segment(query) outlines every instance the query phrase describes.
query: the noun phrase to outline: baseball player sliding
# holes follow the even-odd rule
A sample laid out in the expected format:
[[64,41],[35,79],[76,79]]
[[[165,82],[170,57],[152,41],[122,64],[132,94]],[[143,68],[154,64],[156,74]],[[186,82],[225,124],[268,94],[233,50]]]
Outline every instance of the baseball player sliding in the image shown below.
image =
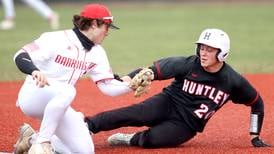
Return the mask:
[[71,106],[76,94],[75,85],[79,78],[86,74],[93,80],[104,94],[114,96],[126,93],[132,91],[128,82],[122,82],[115,79],[104,48],[100,45],[104,39],[109,33],[109,28],[120,29],[113,25],[113,17],[106,6],[97,4],[88,4],[83,9],[79,15],[74,15],[73,19],[74,29],[43,33],[39,38],[24,46],[14,55],[14,60],[19,70],[28,75],[19,92],[17,104],[25,115],[34,118],[42,120],[38,134],[27,124],[21,126],[19,138],[15,145],[15,154],[28,152],[29,154],[38,153],[52,153],[56,151],[60,153],[85,153],[87,154],[94,153],[94,145],[81,113],[75,111]]
[[94,116],[85,117],[85,121],[88,123],[89,129],[92,133],[114,129],[127,126],[149,126],[146,130],[130,134],[117,133],[109,137],[108,141],[110,145],[124,145],[139,146],[145,148],[155,148],[179,145],[191,139],[199,132],[203,132],[205,126],[210,118],[226,103],[230,100],[234,103],[250,106],[251,110],[251,119],[250,128],[251,142],[254,147],[269,147],[259,136],[262,128],[264,115],[264,107],[262,98],[254,88],[247,80],[228,65],[225,61],[228,56],[230,48],[230,40],[228,36],[224,31],[217,29],[205,29],[201,34],[197,42],[196,55],[185,57],[172,57],[166,58],[156,61],[150,68],[138,69],[129,74],[128,80],[132,79],[131,83],[135,84],[142,89],[142,84],[146,79],[153,80],[164,80],[174,78],[173,82],[160,93],[153,96],[145,100],[141,103],[122,108],[100,113]]

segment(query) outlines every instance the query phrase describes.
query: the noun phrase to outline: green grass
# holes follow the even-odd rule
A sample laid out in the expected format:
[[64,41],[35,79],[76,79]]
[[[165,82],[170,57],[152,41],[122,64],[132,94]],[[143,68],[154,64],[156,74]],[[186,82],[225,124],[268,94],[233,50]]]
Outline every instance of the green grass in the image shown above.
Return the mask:
[[[235,4],[231,3],[225,4],[220,3],[216,4],[212,3],[194,4],[184,3],[166,4],[148,3],[142,4],[126,4],[128,5],[108,4],[115,18],[115,22],[122,30],[112,30],[106,39],[103,44],[106,50],[114,72],[124,74],[137,67],[149,65],[154,61],[162,57],[194,54],[195,47],[194,43],[203,29],[210,27],[215,27],[225,30],[229,35],[231,39],[231,52],[227,62],[242,73],[270,73],[274,72],[274,53],[272,45],[274,42],[274,3],[266,4]],[[0,31],[0,68],[2,72],[0,80],[21,80],[24,76],[16,67],[12,59],[15,52],[25,44],[36,38],[44,31],[50,31],[46,21],[44,20],[32,10],[24,5],[16,7],[17,15],[17,28],[11,31]],[[67,5],[57,4],[52,7],[59,12],[61,19],[61,29],[67,29],[72,27],[71,19],[74,14],[79,12],[83,5]],[[3,14],[0,14],[1,19]]]

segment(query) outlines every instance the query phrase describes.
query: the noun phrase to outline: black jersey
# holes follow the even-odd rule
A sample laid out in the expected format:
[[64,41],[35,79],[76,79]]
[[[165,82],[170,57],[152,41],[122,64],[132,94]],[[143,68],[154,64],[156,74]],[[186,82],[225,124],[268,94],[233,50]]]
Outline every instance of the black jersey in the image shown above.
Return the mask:
[[224,63],[223,67],[217,73],[210,73],[204,70],[200,63],[198,56],[191,56],[189,57],[172,57],[159,60],[154,63],[153,69],[155,73],[155,80],[161,80],[173,78],[175,79],[170,85],[163,89],[163,93],[167,94],[171,99],[177,111],[180,115],[187,123],[191,128],[197,131],[202,132],[207,122],[214,113],[221,108],[224,104],[230,100],[235,103],[249,105],[256,101],[259,96],[257,92],[245,78],[231,68],[228,64]]

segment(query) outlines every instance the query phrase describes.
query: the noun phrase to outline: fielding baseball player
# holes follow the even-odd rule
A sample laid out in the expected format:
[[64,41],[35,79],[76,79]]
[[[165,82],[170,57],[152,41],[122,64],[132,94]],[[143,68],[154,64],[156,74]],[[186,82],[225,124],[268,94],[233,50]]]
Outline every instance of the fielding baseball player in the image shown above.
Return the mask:
[[[28,74],[19,92],[17,104],[25,115],[42,120],[38,134],[28,124],[24,124],[20,130],[20,136],[15,146],[15,154],[27,152],[31,154],[39,152],[46,153],[53,153],[52,146],[56,148],[58,153],[76,153],[87,154],[94,153],[94,145],[88,129],[84,121],[84,116],[80,113],[75,111],[71,106],[76,94],[75,85],[79,78],[86,74],[94,81],[102,92],[107,95],[114,96],[132,91],[127,82],[122,82],[115,79],[104,48],[100,45],[108,33],[109,28],[120,29],[113,25],[113,16],[106,6],[98,4],[88,4],[83,9],[79,15],[74,15],[73,20],[74,28],[69,30],[50,32],[43,33],[39,38],[23,47],[15,54],[14,59],[17,66],[23,73]],[[60,145],[64,145],[60,150]]]
[[[225,61],[228,56],[230,47],[230,40],[228,36],[224,31],[217,29],[205,29],[201,34],[197,42],[196,55],[185,57],[170,57],[156,61],[149,69],[153,72],[153,80],[164,80],[174,78],[173,82],[160,93],[153,96],[145,100],[139,104],[131,105],[131,106],[100,113],[94,116],[85,117],[85,121],[88,123],[89,129],[92,133],[97,133],[101,131],[105,131],[127,126],[146,126],[150,127],[146,130],[131,134],[116,133],[108,138],[109,145],[124,145],[139,146],[145,148],[153,148],[179,145],[193,138],[198,132],[202,132],[209,119],[226,103],[230,100],[234,103],[250,106],[251,110],[251,115],[250,132],[252,145],[256,147],[264,147],[269,146],[260,139],[259,135],[263,124],[264,112],[263,100],[259,94],[244,77],[231,68]],[[140,80],[144,74],[137,73],[142,69],[138,69],[129,74],[129,78]],[[146,80],[147,76],[142,79]]]

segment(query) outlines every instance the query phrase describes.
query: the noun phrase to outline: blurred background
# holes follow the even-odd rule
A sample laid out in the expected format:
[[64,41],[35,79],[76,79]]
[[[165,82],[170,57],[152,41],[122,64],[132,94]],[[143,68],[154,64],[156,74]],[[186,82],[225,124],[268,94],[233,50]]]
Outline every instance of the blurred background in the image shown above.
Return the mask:
[[[175,56],[187,56],[195,54],[195,42],[204,28],[221,28],[229,34],[231,41],[231,52],[227,62],[231,65],[238,71],[242,73],[274,73],[274,50],[272,46],[274,43],[274,0],[178,0],[132,0],[128,1],[124,0],[104,0],[99,1],[77,0],[45,0],[44,2],[59,15],[59,24],[58,30],[69,29],[73,28],[72,21],[72,16],[79,13],[83,6],[87,3],[101,3],[107,5],[110,9],[114,18],[114,23],[122,29],[118,30],[111,30],[110,34],[102,44],[108,54],[109,60],[114,72],[123,75],[135,68],[150,65],[156,60],[164,57]],[[13,61],[13,56],[21,47],[39,37],[44,32],[53,31],[47,20],[43,19],[38,13],[20,0],[15,0],[15,8],[16,16],[14,20],[17,23],[13,29],[5,30],[0,30],[0,71],[1,69],[0,81],[5,81],[22,80],[25,76],[16,67]],[[1,2],[0,11],[0,22],[4,19],[4,14],[3,5]]]

